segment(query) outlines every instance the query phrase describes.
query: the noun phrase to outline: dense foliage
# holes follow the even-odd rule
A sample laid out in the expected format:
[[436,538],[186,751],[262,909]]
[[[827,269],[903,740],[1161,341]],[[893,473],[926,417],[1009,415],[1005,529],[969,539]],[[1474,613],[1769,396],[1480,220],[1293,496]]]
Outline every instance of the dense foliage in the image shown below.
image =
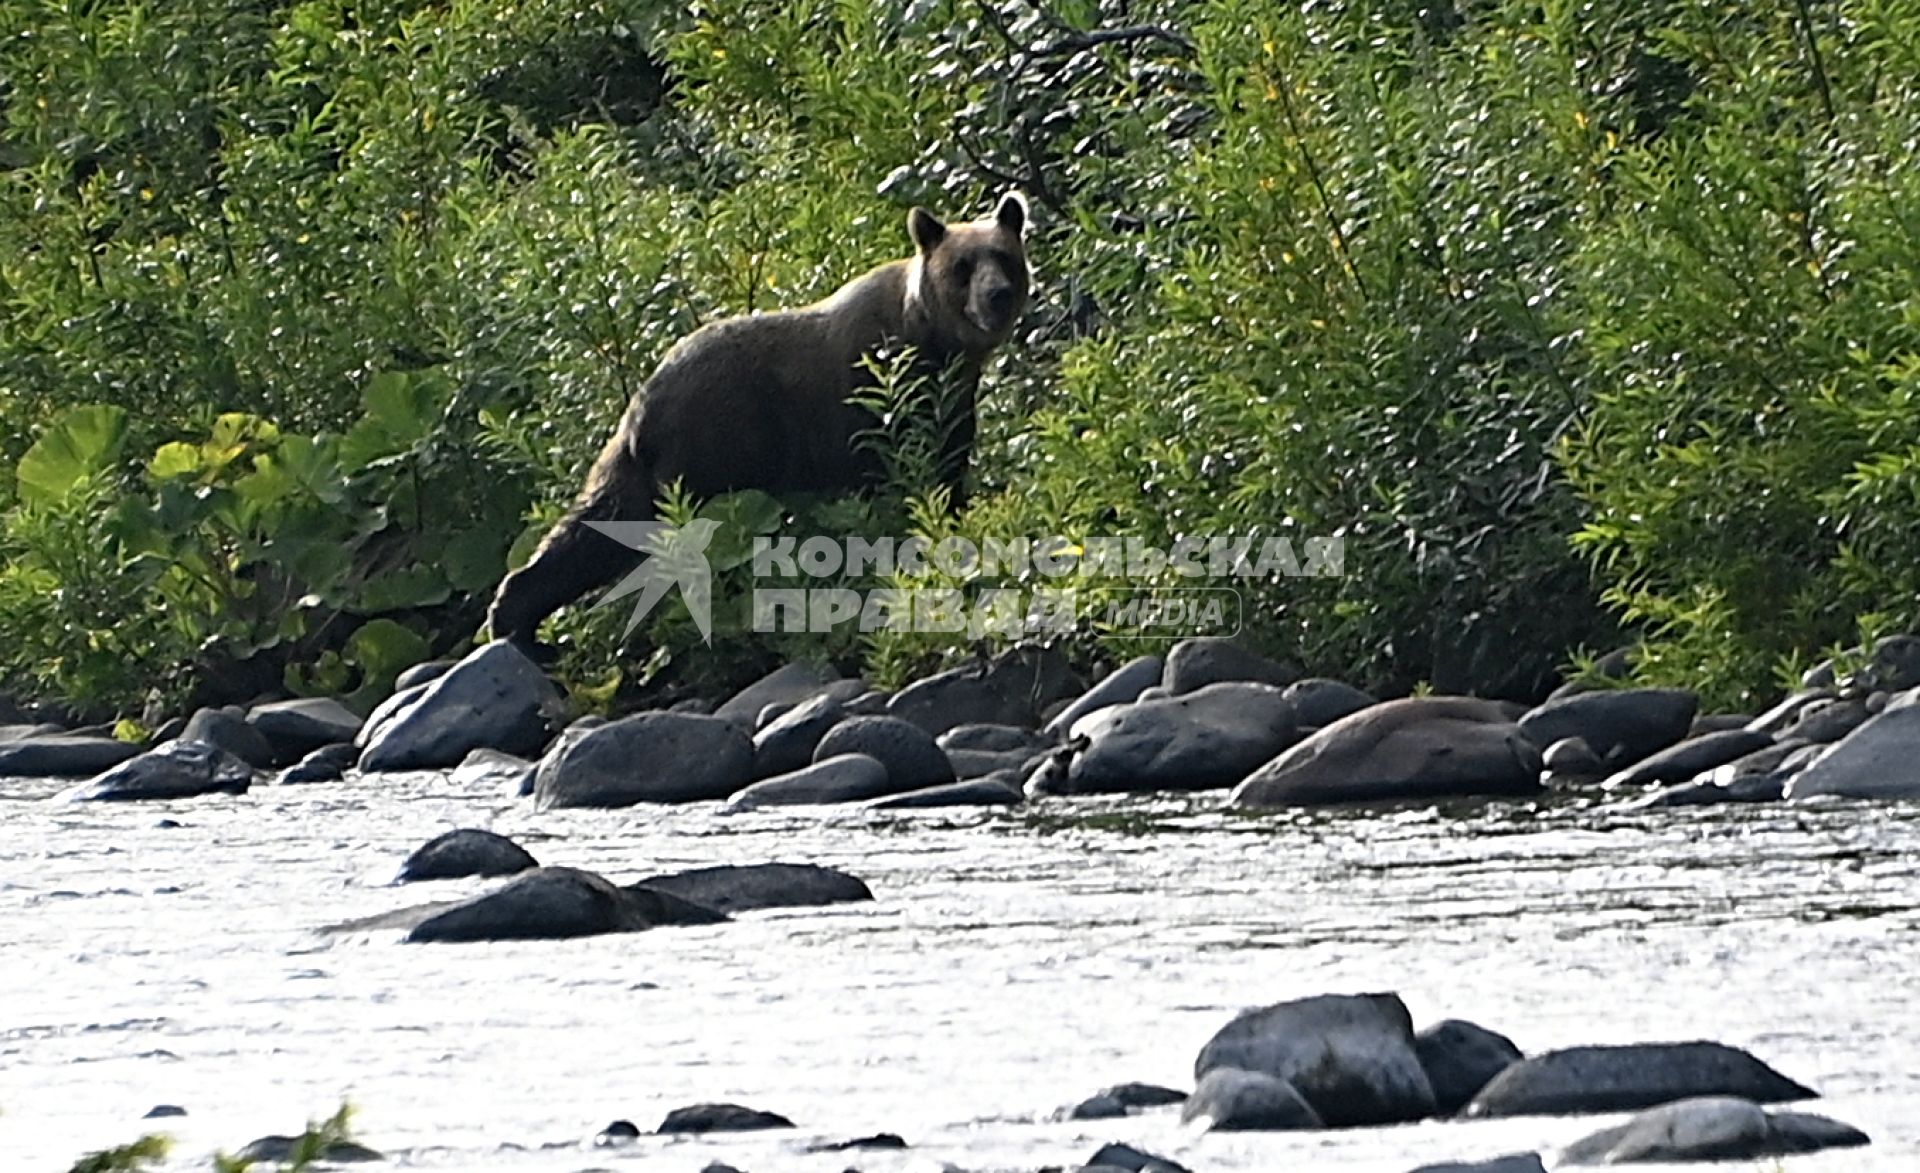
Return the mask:
[[[398,665],[472,637],[491,584],[563,506],[624,402],[666,347],[702,320],[807,300],[903,249],[907,205],[975,215],[1010,185],[1034,199],[1036,300],[1021,340],[988,377],[977,494],[958,520],[931,501],[722,505],[748,529],[1138,537],[1163,546],[1197,535],[1343,539],[1344,575],[1251,583],[1249,638],[1318,670],[1376,685],[1526,693],[1580,650],[1640,639],[1639,672],[1741,705],[1771,687],[1786,658],[1914,621],[1920,569],[1920,13],[1886,0],[1379,3],[867,0],[302,0],[21,0],[0,10],[0,455],[1,690],[127,713],[264,687],[380,693]],[[755,639],[736,616],[706,653],[680,608],[620,648],[621,615],[573,613],[556,620],[565,673],[585,699],[649,674],[706,681],[807,649],[895,675],[970,641],[971,635]],[[1085,658],[1150,646],[1124,631],[1086,631],[1071,644]]]

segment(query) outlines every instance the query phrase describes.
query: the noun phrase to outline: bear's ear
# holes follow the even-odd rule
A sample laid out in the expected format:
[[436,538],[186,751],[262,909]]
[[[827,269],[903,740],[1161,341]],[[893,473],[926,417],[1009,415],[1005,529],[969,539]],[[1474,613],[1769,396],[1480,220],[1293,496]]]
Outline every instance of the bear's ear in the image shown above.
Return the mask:
[[1001,199],[996,209],[995,218],[1000,226],[1019,235],[1023,234],[1028,215],[1028,206],[1025,198],[1019,191],[1008,191]]
[[915,206],[910,212],[908,218],[909,234],[922,254],[931,254],[946,237],[948,230],[944,223],[923,208]]

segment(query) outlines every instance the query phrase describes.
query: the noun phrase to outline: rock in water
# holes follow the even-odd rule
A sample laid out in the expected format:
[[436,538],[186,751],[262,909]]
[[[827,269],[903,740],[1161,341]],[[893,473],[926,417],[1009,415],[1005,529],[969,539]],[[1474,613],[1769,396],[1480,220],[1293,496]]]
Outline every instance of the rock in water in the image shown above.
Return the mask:
[[297,763],[281,771],[274,779],[275,785],[297,785],[336,781],[342,778],[346,770],[353,767],[359,758],[360,749],[350,744],[338,744],[320,748],[308,754]]
[[1267,1074],[1292,1085],[1328,1126],[1341,1127],[1394,1123],[1421,1119],[1435,1114],[1435,1094],[1418,1058],[1410,1016],[1401,1000],[1393,994],[1325,995],[1282,1003],[1240,1014],[1212,1037],[1195,1060],[1196,1078],[1220,1066]]
[[756,865],[708,867],[655,876],[632,886],[663,892],[706,908],[728,913],[768,908],[816,906],[873,900],[872,893],[864,882],[841,871],[810,864],[769,863]]
[[1127,704],[1136,701],[1142,691],[1159,683],[1164,670],[1164,662],[1161,657],[1148,655],[1136,658],[1111,673],[1069,704],[1046,723],[1045,732],[1051,736],[1062,736],[1080,718],[1099,709],[1117,704]]
[[218,747],[256,768],[267,768],[281,764],[268,740],[244,720],[244,711],[234,708],[201,708],[192,715],[176,740],[198,742]]
[[1193,791],[1231,787],[1299,739],[1294,711],[1278,687],[1250,683],[1213,684],[1179,696],[1103,709],[1079,721],[1071,735],[1085,742],[1066,765],[1063,792],[1078,794],[1144,792],[1166,790]]
[[1535,744],[1544,748],[1566,737],[1581,737],[1602,761],[1615,768],[1630,764],[1679,742],[1688,732],[1698,708],[1698,695],[1688,690],[1668,689],[1624,689],[1582,693],[1549,701],[1521,716],[1520,727]]
[[1064,1118],[1075,1120],[1103,1119],[1123,1117],[1138,1109],[1167,1106],[1183,1103],[1188,1097],[1188,1093],[1156,1085],[1140,1083],[1126,1083],[1106,1088],[1062,1113]]
[[533,856],[507,837],[480,829],[458,829],[442,834],[417,849],[404,861],[398,877],[400,882],[513,875],[539,866]]
[[913,683],[893,696],[887,703],[887,715],[913,723],[934,737],[962,724],[990,723],[1032,727],[1039,723],[1039,713],[1054,701],[1073,694],[1081,685],[1058,651],[1024,648],[1008,652],[989,661],[966,664]]
[[1000,773],[877,799],[868,804],[869,809],[882,810],[925,809],[972,806],[1018,805],[1024,801],[1017,773]]
[[792,773],[815,761],[815,752],[821,740],[830,729],[848,717],[844,704],[831,695],[821,695],[795,705],[759,730],[753,737],[754,763],[754,779],[760,780]]
[[1817,1093],[1785,1077],[1745,1051],[1712,1042],[1695,1042],[1576,1047],[1532,1057],[1510,1066],[1477,1095],[1463,1113],[1470,1117],[1500,1117],[1526,1115],[1562,1115],[1630,1111],[1700,1096],[1734,1096],[1766,1103],[1812,1098]]
[[176,799],[213,793],[244,794],[250,787],[254,774],[248,764],[222,749],[199,741],[171,741],[106,771],[68,796],[74,801],[122,801]]
[[568,938],[642,930],[660,925],[716,923],[726,919],[720,912],[694,905],[663,892],[638,892],[618,887],[595,873],[564,867],[544,867],[522,874],[498,889],[432,915],[412,929],[406,939],[410,942],[461,942]]
[[793,1122],[780,1114],[727,1103],[695,1105],[672,1110],[656,1131],[660,1134],[698,1134],[726,1131],[743,1131],[794,1128]]
[[495,641],[480,648],[433,680],[391,697],[370,715],[357,740],[363,750],[358,767],[363,771],[446,768],[457,765],[471,750],[488,747],[520,755],[540,750],[559,721],[565,705],[549,679],[519,649],[504,641]]
[[1826,749],[1787,783],[1786,796],[1796,801],[1816,797],[1840,797],[1860,799],[1909,799],[1920,797],[1920,706],[1908,706],[1881,712]]
[[895,793],[887,769],[879,760],[865,754],[838,754],[792,772],[756,782],[735,794],[727,807],[731,812],[774,806],[835,804],[862,801]]
[[1109,1143],[1104,1145],[1087,1160],[1085,1169],[1111,1169],[1124,1170],[1128,1173],[1190,1173],[1186,1168],[1166,1158],[1120,1143]]
[[753,760],[752,743],[738,726],[720,717],[650,711],[583,730],[569,729],[540,762],[535,783],[535,799],[541,809],[580,807],[622,807],[645,803],[674,803],[726,799],[750,783]]
[[881,762],[886,768],[892,793],[902,793],[956,781],[951,761],[929,733],[913,723],[891,716],[851,717],[833,727],[820,740],[815,752],[816,763],[841,754],[864,754]]
[[336,700],[328,697],[312,697],[256,705],[246,713],[245,722],[260,734],[271,748],[275,764],[284,765],[326,746],[353,742],[364,724],[363,719]]
[[[257,1139],[240,1150],[236,1157],[243,1164],[290,1165],[297,1159],[307,1142],[306,1138],[281,1135],[269,1135]],[[327,1164],[365,1163],[384,1161],[385,1157],[381,1153],[352,1141],[341,1140],[327,1143],[318,1154],[318,1161]]]
[[1507,1155],[1483,1161],[1467,1162],[1449,1162],[1422,1166],[1409,1173],[1548,1173],[1540,1156],[1535,1153]]
[[0,744],[0,776],[63,777],[90,776],[134,758],[140,751],[137,746],[110,738],[64,734],[30,734]]
[[1690,738],[1646,758],[1611,775],[1602,784],[1603,789],[1637,788],[1658,783],[1678,783],[1773,746],[1773,738],[1766,734],[1744,728],[1711,733]]
[[1400,800],[1421,800],[1464,795],[1528,795],[1540,792],[1541,755],[1497,703],[1459,696],[1398,699],[1369,707],[1333,723],[1253,773],[1229,796],[1232,806],[1263,808]]
[[1212,1130],[1274,1130],[1317,1129],[1325,1126],[1320,1116],[1291,1084],[1270,1074],[1217,1065],[1200,1078],[1193,1093],[1186,1099],[1182,1114],[1183,1123],[1204,1119]]
[[1256,683],[1282,688],[1297,681],[1301,674],[1295,667],[1269,659],[1243,648],[1226,637],[1194,637],[1179,642],[1170,651],[1165,662],[1162,684],[1169,696],[1177,696],[1220,683]]
[[1507,1037],[1473,1023],[1460,1020],[1445,1020],[1420,1032],[1415,1039],[1415,1051],[1434,1091],[1437,1110],[1441,1115],[1450,1115],[1460,1110],[1491,1081],[1524,1055]]
[[1818,1115],[1785,1112],[1770,1114],[1750,1100],[1731,1097],[1704,1097],[1677,1101],[1642,1112],[1623,1124],[1597,1132],[1567,1147],[1560,1159],[1570,1165],[1605,1165],[1745,1160],[1869,1144],[1869,1137],[1858,1129]]

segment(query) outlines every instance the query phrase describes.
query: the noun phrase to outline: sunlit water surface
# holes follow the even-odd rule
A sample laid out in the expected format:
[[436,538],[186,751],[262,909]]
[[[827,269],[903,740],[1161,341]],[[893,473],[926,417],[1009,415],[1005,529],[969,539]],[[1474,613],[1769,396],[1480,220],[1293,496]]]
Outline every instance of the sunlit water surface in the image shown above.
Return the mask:
[[[794,811],[725,816],[712,807],[535,813],[525,801],[457,790],[445,776],[418,773],[164,804],[66,806],[52,782],[0,782],[0,1170],[63,1170],[81,1153],[165,1130],[178,1139],[169,1169],[207,1169],[210,1154],[354,1104],[357,1135],[405,1169],[688,1171],[721,1159],[754,1173],[1075,1167],[1105,1140],[1128,1140],[1196,1169],[1399,1173],[1417,1163],[1563,1145],[1613,1118],[1511,1120],[1303,1134],[1195,1134],[1169,1109],[1120,1121],[1055,1123],[1055,1110],[1123,1079],[1189,1086],[1195,1051],[1239,1007],[1326,992],[1399,991],[1421,1024],[1456,1015],[1505,1031],[1529,1052],[1579,1043],[1711,1038],[1746,1047],[1826,1095],[1815,1107],[1870,1131],[1874,1148],[1789,1160],[1789,1170],[1920,1170],[1919,809],[1740,807],[1627,814],[1582,802],[1250,817],[1216,814],[1219,798],[1050,802],[1019,812]],[[730,924],[563,942],[411,947],[390,934],[327,936],[324,925],[485,888],[484,882],[389,886],[408,850],[453,826],[482,826],[516,837],[543,861],[588,867],[622,881],[685,866],[778,860],[828,863],[868,880],[873,904],[746,915]],[[619,1117],[651,1129],[675,1105],[732,1100],[791,1116],[799,1131],[592,1147],[592,1134]],[[902,1133],[914,1146],[904,1153],[808,1154],[807,1145],[881,1131]],[[184,1105],[185,1119],[141,1121],[157,1103]]]

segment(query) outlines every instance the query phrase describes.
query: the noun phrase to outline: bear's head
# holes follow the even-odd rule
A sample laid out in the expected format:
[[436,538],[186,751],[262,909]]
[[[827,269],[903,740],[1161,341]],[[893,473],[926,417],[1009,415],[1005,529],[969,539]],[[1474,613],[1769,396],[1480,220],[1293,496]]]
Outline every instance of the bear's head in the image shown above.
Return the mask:
[[1024,247],[1027,203],[1018,192],[1004,194],[990,218],[950,226],[918,206],[909,213],[908,228],[917,250],[909,275],[907,299],[923,313],[938,336],[953,340],[963,352],[980,357],[1006,341],[1027,306],[1030,278]]

